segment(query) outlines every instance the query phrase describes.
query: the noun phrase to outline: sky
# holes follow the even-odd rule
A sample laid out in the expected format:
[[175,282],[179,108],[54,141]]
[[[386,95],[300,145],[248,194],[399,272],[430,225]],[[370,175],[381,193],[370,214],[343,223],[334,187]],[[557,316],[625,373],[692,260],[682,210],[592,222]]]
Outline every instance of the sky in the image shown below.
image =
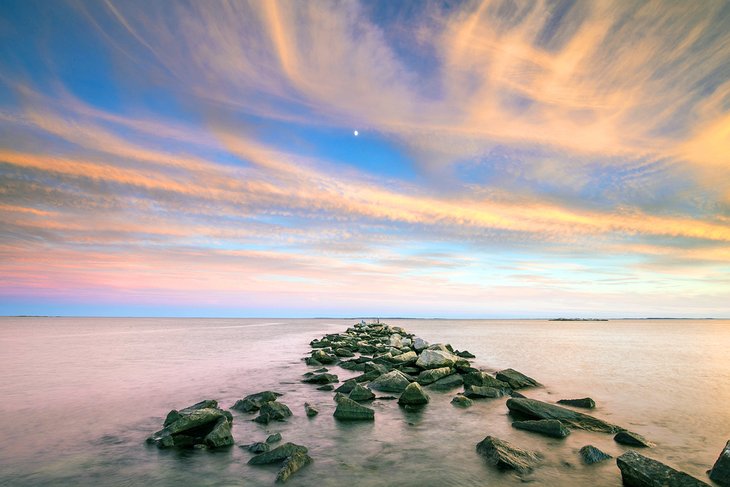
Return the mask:
[[723,1],[310,1],[65,1],[5,0],[0,3],[0,315],[233,316],[390,316],[468,318],[636,317],[730,317],[730,3]]

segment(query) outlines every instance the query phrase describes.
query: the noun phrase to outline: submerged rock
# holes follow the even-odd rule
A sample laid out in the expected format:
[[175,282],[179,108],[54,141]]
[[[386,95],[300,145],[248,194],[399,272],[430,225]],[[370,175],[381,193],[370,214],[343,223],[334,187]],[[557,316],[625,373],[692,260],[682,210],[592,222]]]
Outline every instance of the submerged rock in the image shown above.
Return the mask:
[[268,443],[262,442],[257,442],[247,446],[248,451],[258,454],[260,453],[264,453],[270,451],[270,446]]
[[224,417],[219,419],[211,431],[208,432],[203,439],[203,444],[209,448],[217,448],[234,445],[234,440],[232,434],[232,422],[226,417]]
[[538,419],[557,419],[567,426],[590,431],[609,433],[616,433],[624,430],[622,428],[591,416],[552,404],[547,403],[533,399],[523,398],[509,398],[506,404],[510,411],[529,418]]
[[500,468],[516,470],[521,473],[525,473],[530,471],[541,461],[541,456],[536,452],[526,450],[515,446],[503,440],[488,435],[484,440],[477,444],[476,449],[477,453],[485,457],[488,462]]
[[285,404],[275,401],[270,401],[262,405],[260,409],[260,413],[258,417],[253,420],[256,422],[266,424],[274,420],[279,421],[283,421],[292,416],[292,412]]
[[429,398],[418,382],[414,382],[409,384],[403,392],[398,400],[399,405],[410,406],[423,405],[429,403]]
[[618,443],[631,446],[638,447],[651,447],[655,445],[639,434],[628,431],[621,431],[615,435],[614,440]]
[[333,415],[336,418],[342,420],[374,420],[374,410],[370,408],[366,407],[347,397],[343,396],[338,398],[337,399],[337,406]]
[[555,438],[564,438],[570,434],[570,430],[565,427],[559,420],[545,419],[543,420],[513,421],[512,426],[518,429],[531,431]]
[[290,476],[305,466],[312,462],[312,458],[305,452],[297,451],[287,458],[279,471],[275,480],[278,483],[286,482]]
[[612,456],[591,445],[586,445],[579,450],[579,453],[583,462],[588,465],[596,463],[612,458]]
[[275,442],[281,441],[282,437],[281,433],[274,433],[276,434],[269,435],[265,441],[268,444],[277,443]]
[[419,374],[416,379],[419,384],[423,385],[427,385],[435,382],[450,375],[454,374],[454,369],[450,367],[440,367],[442,368],[437,368],[425,370]]
[[709,472],[709,478],[723,487],[730,487],[730,441],[728,441],[719,456],[713,467]]
[[473,371],[464,375],[463,378],[465,386],[472,386],[491,387],[499,389],[509,389],[509,384],[498,379],[484,372],[478,371]]
[[240,400],[237,401],[231,409],[251,413],[258,411],[265,402],[276,401],[278,397],[283,395],[280,393],[269,391],[261,392],[249,395]]
[[465,388],[464,395],[468,397],[473,399],[490,398],[498,398],[504,396],[503,390],[492,387],[484,387],[478,386],[472,385],[474,386],[468,386]]
[[458,394],[451,400],[451,404],[458,407],[465,407],[463,408],[469,407],[473,405],[473,401],[464,395]]
[[449,390],[463,385],[463,379],[461,375],[457,374],[454,374],[444,377],[429,385],[428,387],[433,390]]
[[511,368],[500,371],[496,374],[496,378],[499,380],[507,383],[511,389],[518,389],[526,387],[539,386],[540,384],[535,380]]
[[375,394],[370,390],[366,388],[359,384],[356,384],[354,388],[350,392],[348,396],[351,399],[355,401],[367,401],[371,400],[375,398]]
[[319,384],[321,385],[335,383],[339,382],[338,376],[333,374],[327,373],[323,373],[321,374],[315,374],[310,376],[303,379],[302,378],[302,382],[314,384]]
[[160,448],[183,447],[190,447],[197,446],[211,448],[216,448],[233,445],[234,441],[231,432],[232,416],[229,412],[219,409],[215,400],[206,400],[178,411],[174,410],[169,412],[163,424],[163,429],[150,436],[147,440],[149,444],[154,444]]
[[385,374],[381,375],[370,383],[368,388],[384,392],[401,392],[411,383],[408,377],[400,371],[396,370],[393,370]]
[[660,462],[644,456],[632,450],[630,450],[618,457],[616,461],[621,473],[624,485],[635,487],[709,487],[709,485],[684,472],[678,471]]
[[253,465],[259,465],[280,462],[296,453],[306,453],[309,451],[306,447],[289,442],[288,442],[269,451],[253,457],[249,459],[248,464]]
[[317,390],[324,391],[332,391],[334,390],[334,386],[331,384],[327,384],[316,388]]
[[595,408],[595,403],[593,399],[586,397],[587,398],[573,399],[562,399],[557,401],[558,404],[561,404],[576,407],[591,409]]
[[312,417],[316,416],[319,412],[316,408],[312,407],[309,403],[305,403],[304,406],[305,412],[307,416],[308,417]]
[[453,367],[460,358],[447,351],[427,349],[422,351],[416,362],[417,366],[424,369],[433,369],[445,367]]

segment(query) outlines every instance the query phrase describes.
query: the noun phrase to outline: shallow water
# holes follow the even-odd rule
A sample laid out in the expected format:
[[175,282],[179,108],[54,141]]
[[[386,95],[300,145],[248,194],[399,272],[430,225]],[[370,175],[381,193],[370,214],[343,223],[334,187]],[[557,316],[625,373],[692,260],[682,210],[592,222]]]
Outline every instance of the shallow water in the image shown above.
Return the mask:
[[[621,486],[620,475],[614,461],[583,467],[576,450],[590,443],[616,456],[625,450],[607,435],[577,431],[564,440],[553,440],[511,428],[504,399],[476,401],[473,407],[462,411],[448,404],[454,393],[430,393],[432,401],[421,413],[405,412],[394,401],[375,401],[375,423],[343,423],[334,421],[332,395],[298,381],[307,368],[300,360],[309,350],[308,342],[325,334],[344,331],[354,320],[150,319],[66,318],[0,318],[0,398],[0,484],[6,485],[272,485],[277,467],[248,467],[249,453],[237,446],[223,451],[163,451],[144,445],[144,438],[160,427],[166,413],[206,398],[216,399],[226,408],[245,395],[269,388],[285,393],[281,399],[296,415],[287,422],[262,426],[248,420],[253,416],[234,412],[234,436],[238,445],[262,440],[277,431],[290,441],[308,446],[315,461],[290,479],[288,486],[338,486],[350,483],[366,486],[515,485],[523,482],[517,475],[488,467],[475,453],[475,444],[490,434],[545,454],[543,465],[525,478],[540,486],[565,485]],[[599,406],[592,414],[642,434],[658,445],[645,453],[709,482],[705,474],[730,436],[730,321],[624,321],[594,322],[393,320],[388,323],[402,327],[432,342],[447,342],[478,355],[473,364],[491,371],[512,366],[546,385],[525,394],[542,400],[591,396]],[[309,420],[302,411],[305,400],[319,408],[320,415]],[[334,367],[341,379],[357,375]]]

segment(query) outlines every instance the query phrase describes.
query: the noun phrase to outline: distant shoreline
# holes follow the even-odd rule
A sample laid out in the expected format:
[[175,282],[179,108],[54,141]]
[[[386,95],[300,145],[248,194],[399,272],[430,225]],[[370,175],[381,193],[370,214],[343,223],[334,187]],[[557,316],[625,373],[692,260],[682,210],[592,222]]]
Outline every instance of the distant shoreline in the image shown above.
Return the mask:
[[[562,322],[602,322],[606,321],[647,320],[730,320],[730,317],[700,317],[696,318],[690,317],[630,317],[608,318],[566,318],[562,317],[556,318],[502,318],[498,317],[470,318],[430,317],[390,317],[386,316],[378,318],[382,320],[408,320],[431,321],[539,321]],[[0,318],[86,318],[161,319],[252,319],[303,320],[307,319],[316,320],[348,320],[377,319],[370,316],[344,317],[321,316],[309,317],[244,316],[135,316],[113,315],[0,315]]]

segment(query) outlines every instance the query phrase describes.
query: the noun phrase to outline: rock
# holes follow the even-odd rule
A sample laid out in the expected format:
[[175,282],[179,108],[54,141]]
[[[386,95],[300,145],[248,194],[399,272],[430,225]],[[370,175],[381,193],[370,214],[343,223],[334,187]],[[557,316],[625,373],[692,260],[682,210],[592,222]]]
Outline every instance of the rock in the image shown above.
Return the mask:
[[433,390],[449,390],[463,385],[463,378],[457,374],[453,374],[448,376],[444,377],[429,385],[429,388]]
[[354,357],[355,355],[352,350],[349,349],[349,348],[342,347],[335,349],[335,355],[338,357]]
[[374,393],[370,389],[366,388],[359,384],[356,384],[354,388],[350,392],[348,396],[351,399],[355,401],[368,401],[374,399],[375,397]]
[[366,368],[365,364],[354,360],[347,361],[341,362],[340,361],[339,366],[346,370],[350,370],[363,372]]
[[454,369],[447,367],[440,367],[442,368],[437,368],[425,370],[419,374],[416,380],[422,385],[427,385],[435,382],[454,373]]
[[282,440],[282,436],[280,433],[276,433],[266,437],[268,438],[264,441],[268,444],[271,444]]
[[638,447],[651,447],[655,446],[655,445],[639,434],[628,431],[620,431],[615,435],[614,440],[618,443],[631,446]]
[[334,386],[332,384],[328,384],[316,388],[317,390],[324,391],[332,391],[334,390]]
[[336,392],[341,392],[339,393],[347,394],[354,389],[357,384],[358,386],[357,382],[353,379],[350,379],[345,381],[342,385],[335,389]]
[[281,483],[286,482],[290,476],[305,466],[312,462],[312,458],[306,453],[300,451],[293,454],[287,458],[282,467],[277,473],[276,482]]
[[374,420],[374,410],[361,405],[352,399],[343,396],[343,397],[338,398],[336,410],[333,414],[335,418],[342,420]]
[[306,453],[309,451],[306,447],[288,442],[269,451],[253,457],[249,459],[248,464],[257,465],[280,462],[296,453]]
[[512,391],[508,394],[512,397],[515,398],[526,398],[526,396],[517,391]]
[[315,360],[321,364],[335,364],[338,360],[337,356],[328,354],[323,350],[319,349],[312,352],[311,357]]
[[429,397],[423,390],[420,384],[413,382],[408,385],[403,392],[398,400],[398,403],[403,406],[410,405],[410,406],[427,404],[429,401]]
[[496,378],[501,381],[508,383],[510,388],[515,389],[540,385],[537,381],[513,369],[507,369],[500,371],[496,374]]
[[381,375],[370,383],[368,387],[375,390],[386,392],[402,392],[410,383],[410,381],[406,375],[396,369],[385,374]]
[[274,401],[283,394],[271,391],[264,391],[246,396],[242,399],[237,401],[231,409],[251,413],[258,411],[260,409],[261,405],[267,402]]
[[201,409],[217,409],[218,405],[217,401],[213,400],[204,400],[193,405],[183,409],[179,411],[175,410],[171,410],[168,414],[162,426],[165,427],[180,419],[185,416],[189,415],[194,411]]
[[711,470],[709,472],[709,478],[718,484],[724,487],[730,486],[730,441],[728,441]]
[[163,424],[163,429],[156,432],[147,439],[148,443],[155,444],[160,448],[183,447],[192,447],[196,445],[202,445],[209,448],[215,448],[232,445],[234,440],[231,433],[232,415],[228,412],[217,408],[217,402],[213,400],[206,400],[178,411],[174,410],[169,412]]
[[231,429],[232,424],[227,417],[224,417],[219,419],[215,426],[213,428],[203,439],[203,444],[209,448],[217,448],[234,445],[234,441]]
[[538,453],[522,449],[507,442],[491,436],[488,436],[476,445],[476,452],[485,457],[488,462],[500,468],[507,469],[514,469],[521,473],[525,473],[531,471],[533,467],[537,465],[541,458]]
[[398,334],[394,334],[390,336],[389,343],[391,347],[400,348],[402,347],[402,337]]
[[426,349],[422,351],[415,365],[423,369],[433,369],[445,367],[453,367],[455,363],[460,359],[447,351]]
[[458,394],[451,400],[451,404],[458,407],[468,407],[472,406],[473,402],[472,400],[465,396],[460,394]]
[[621,473],[624,485],[634,487],[709,487],[709,485],[683,472],[678,471],[660,462],[641,455],[635,451],[630,450],[618,457],[616,461]]
[[587,398],[575,399],[562,399],[557,401],[558,404],[561,404],[576,407],[591,409],[595,408],[595,403],[593,399],[586,397]]
[[305,412],[307,416],[308,417],[312,417],[316,416],[319,412],[318,410],[313,407],[308,403],[305,403],[304,406]]
[[427,348],[430,344],[421,338],[417,337],[413,340],[413,347],[416,352],[419,353]]
[[504,396],[504,392],[500,389],[492,387],[472,386],[467,386],[465,389],[464,395],[472,399],[477,398],[479,399],[484,398],[498,398]]
[[248,446],[248,451],[258,454],[259,453],[264,453],[269,451],[271,446],[267,443],[261,442],[257,442]]
[[472,385],[486,387],[491,387],[501,389],[508,389],[510,385],[505,382],[499,380],[484,372],[478,371],[476,372],[470,372],[464,375],[463,378],[465,386],[470,386]]
[[477,357],[473,354],[467,351],[457,351],[455,354],[460,357],[463,358],[465,358],[472,359]]
[[306,357],[305,360],[306,365],[310,366],[314,366],[318,367],[322,365],[322,363],[310,356],[311,357]]
[[273,420],[279,421],[283,421],[288,417],[292,416],[292,411],[284,404],[273,400],[262,405],[260,409],[260,415],[253,420],[259,423],[266,424]]
[[385,374],[392,370],[392,366],[388,363],[366,363],[365,366],[365,372],[368,373],[372,372],[377,371],[378,375]]
[[510,411],[517,414],[532,419],[557,419],[567,426],[590,431],[609,433],[616,433],[623,430],[622,428],[591,416],[552,404],[532,399],[524,398],[509,398],[506,404]]
[[319,373],[325,373],[329,371],[330,370],[325,367],[321,367],[321,368],[315,370],[312,372],[316,374]]
[[559,420],[546,419],[543,420],[513,421],[512,426],[518,429],[536,432],[550,437],[559,438],[564,438],[570,434],[570,430],[565,427]]
[[328,384],[335,383],[339,382],[338,376],[333,374],[327,373],[320,374],[315,374],[304,379],[302,379],[302,382],[314,384]]
[[578,450],[583,462],[588,465],[596,463],[612,458],[612,456],[606,453],[591,445],[587,445]]
[[417,361],[418,357],[417,353],[413,351],[409,351],[407,352],[393,356],[391,360],[395,363],[406,364],[414,363]]

